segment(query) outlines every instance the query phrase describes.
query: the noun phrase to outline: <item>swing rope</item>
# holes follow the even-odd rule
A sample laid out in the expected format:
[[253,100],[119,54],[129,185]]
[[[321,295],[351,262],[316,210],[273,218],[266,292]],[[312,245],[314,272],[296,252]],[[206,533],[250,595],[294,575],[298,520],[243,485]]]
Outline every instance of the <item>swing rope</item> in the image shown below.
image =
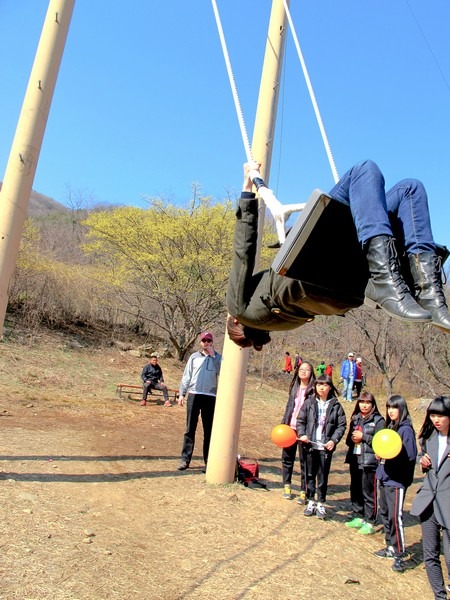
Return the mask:
[[229,79],[234,102],[240,128],[243,143],[248,163],[254,161],[252,154],[249,140],[241,106],[229,55],[220,17],[217,5],[216,0],[211,0],[216,22],[227,71]]
[[339,182],[339,176],[336,167],[320,112],[312,85],[299,43],[298,39],[291,16],[287,0],[283,0],[285,10],[297,52],[301,65],[303,73],[313,107],[319,127],[335,183]]
[[[250,171],[251,180],[256,188],[261,199],[270,211],[274,219],[278,237],[280,243],[284,243],[286,237],[285,228],[285,222],[293,212],[301,211],[306,204],[287,205],[283,206],[268,187],[257,170]],[[233,97],[241,133],[243,143],[247,159],[247,162],[255,162],[252,153],[245,123],[229,55],[216,0],[211,0],[226,66]]]
[[[270,211],[274,219],[278,237],[280,243],[283,244],[286,238],[285,223],[292,213],[301,211],[305,207],[305,203],[282,205],[271,190],[268,187],[257,170],[250,171],[250,177],[259,194],[260,197]],[[230,59],[216,0],[211,0],[224,58],[234,101],[236,111],[241,132],[242,139],[248,162],[255,162],[252,155],[250,144],[245,123]]]

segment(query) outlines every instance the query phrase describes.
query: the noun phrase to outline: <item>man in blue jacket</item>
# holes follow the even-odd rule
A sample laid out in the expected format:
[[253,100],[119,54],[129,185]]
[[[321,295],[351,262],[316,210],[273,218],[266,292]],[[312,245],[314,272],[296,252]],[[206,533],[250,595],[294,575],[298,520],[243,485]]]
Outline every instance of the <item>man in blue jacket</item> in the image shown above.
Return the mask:
[[178,402],[182,407],[186,401],[187,412],[186,417],[186,425],[180,462],[177,469],[181,471],[185,470],[189,467],[194,449],[196,428],[200,414],[202,420],[204,436],[203,447],[203,455],[206,466],[208,456],[215,406],[217,387],[221,361],[221,355],[214,350],[212,333],[206,331],[201,335],[200,350],[191,355],[185,367],[180,386]]
[[352,402],[352,394],[354,382],[356,374],[356,365],[353,352],[349,352],[346,360],[342,363],[341,367],[340,378],[344,385],[342,395],[343,399],[347,400],[348,402]]

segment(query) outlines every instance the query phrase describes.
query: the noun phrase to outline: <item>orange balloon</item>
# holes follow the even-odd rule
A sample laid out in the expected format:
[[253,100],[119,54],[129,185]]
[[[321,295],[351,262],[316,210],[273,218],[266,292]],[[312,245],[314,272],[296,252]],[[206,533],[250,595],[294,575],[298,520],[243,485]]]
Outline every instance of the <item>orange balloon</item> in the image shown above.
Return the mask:
[[278,447],[285,448],[292,446],[297,440],[297,432],[288,425],[284,424],[280,424],[273,428],[271,435],[271,438],[274,444],[276,444]]

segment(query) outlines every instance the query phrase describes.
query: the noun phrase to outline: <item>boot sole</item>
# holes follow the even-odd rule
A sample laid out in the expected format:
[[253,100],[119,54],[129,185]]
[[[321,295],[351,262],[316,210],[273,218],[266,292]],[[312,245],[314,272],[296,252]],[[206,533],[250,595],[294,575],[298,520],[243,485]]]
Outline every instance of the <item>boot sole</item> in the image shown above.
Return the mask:
[[381,305],[366,296],[364,299],[364,304],[369,307],[373,309],[380,309],[384,311],[388,315],[393,318],[403,322],[426,323],[430,323],[432,319],[430,318],[414,318],[414,319],[393,314],[393,313],[387,310]]

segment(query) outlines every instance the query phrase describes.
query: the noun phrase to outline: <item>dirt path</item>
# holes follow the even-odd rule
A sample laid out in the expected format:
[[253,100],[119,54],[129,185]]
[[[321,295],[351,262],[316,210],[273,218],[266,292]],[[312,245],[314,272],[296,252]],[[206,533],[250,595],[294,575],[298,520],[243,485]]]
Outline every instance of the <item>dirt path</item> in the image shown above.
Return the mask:
[[[402,575],[391,571],[390,562],[377,559],[371,553],[383,546],[383,535],[379,532],[368,538],[346,530],[343,524],[348,513],[348,474],[341,450],[334,459],[328,503],[332,517],[324,522],[305,518],[296,503],[281,500],[279,452],[266,437],[281,412],[279,404],[245,409],[240,442],[241,453],[261,459],[262,478],[269,483],[270,492],[235,485],[213,486],[206,484],[199,456],[192,464],[193,468],[183,474],[176,471],[184,423],[184,411],[177,407],[169,409],[154,405],[141,409],[135,404],[111,400],[78,410],[72,406],[51,408],[44,402],[29,403],[0,401],[1,450],[0,454],[1,542],[1,600],[20,599],[58,600],[143,599],[288,599],[309,598],[338,599],[375,598],[382,600],[433,598],[420,559],[420,532],[415,520],[405,515],[407,547],[420,564]],[[408,492],[407,509],[414,492]]]

